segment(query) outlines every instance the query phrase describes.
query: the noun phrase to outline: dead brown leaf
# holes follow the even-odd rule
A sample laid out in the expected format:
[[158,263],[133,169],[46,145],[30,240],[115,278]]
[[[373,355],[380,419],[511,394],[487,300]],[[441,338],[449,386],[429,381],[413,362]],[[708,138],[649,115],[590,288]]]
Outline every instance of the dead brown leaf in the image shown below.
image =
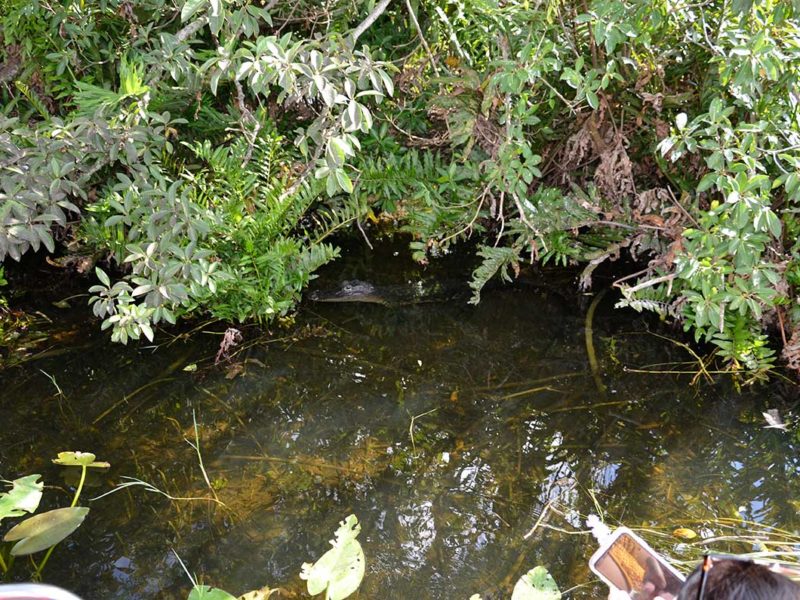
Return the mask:
[[789,369],[793,370],[796,374],[800,375],[800,323],[794,327],[790,338],[782,351],[782,356],[786,362]]
[[635,193],[635,186],[633,178],[633,166],[627,154],[625,147],[626,139],[619,133],[614,139],[612,144],[608,145],[600,155],[600,162],[594,174],[595,184],[605,197],[617,203]]

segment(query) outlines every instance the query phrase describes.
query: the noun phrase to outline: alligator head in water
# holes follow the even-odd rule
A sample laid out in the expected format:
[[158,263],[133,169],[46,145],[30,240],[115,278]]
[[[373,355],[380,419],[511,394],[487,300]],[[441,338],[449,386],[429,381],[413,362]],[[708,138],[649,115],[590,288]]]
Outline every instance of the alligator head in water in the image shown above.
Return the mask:
[[391,303],[393,299],[386,297],[385,291],[382,292],[372,284],[361,280],[348,280],[342,282],[339,287],[333,290],[318,290],[311,293],[309,297],[311,300],[319,302],[354,302],[373,303],[387,305]]
[[441,282],[427,283],[420,281],[402,285],[377,286],[361,280],[348,280],[342,282],[338,287],[332,290],[320,290],[312,292],[309,296],[311,300],[319,302],[355,302],[379,304],[387,306],[443,301],[450,299],[467,289],[463,283],[457,282],[453,285],[448,285]]

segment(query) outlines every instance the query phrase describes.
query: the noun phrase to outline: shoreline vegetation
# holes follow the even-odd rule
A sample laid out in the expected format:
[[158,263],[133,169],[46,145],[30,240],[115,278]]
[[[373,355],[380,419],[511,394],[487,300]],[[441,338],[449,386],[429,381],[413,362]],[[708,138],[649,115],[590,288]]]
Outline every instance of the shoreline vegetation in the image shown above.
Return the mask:
[[526,262],[581,267],[580,288],[589,291],[596,267],[625,258],[614,285],[622,295],[618,305],[658,313],[713,349],[699,364],[735,374],[742,383],[765,379],[779,364],[800,372],[800,134],[798,80],[800,69],[800,3],[777,1],[646,2],[642,0],[557,1],[425,0],[329,3],[232,0],[104,0],[100,2],[0,0],[0,261],[18,261],[28,253],[46,253],[48,261],[89,277],[91,310],[116,342],[155,338],[156,328],[189,316],[262,324],[291,313],[316,270],[340,255],[330,236],[348,231],[369,241],[364,224],[378,223],[410,236],[413,258],[424,265],[469,239],[480,261],[470,282],[475,303],[488,280],[512,280]]

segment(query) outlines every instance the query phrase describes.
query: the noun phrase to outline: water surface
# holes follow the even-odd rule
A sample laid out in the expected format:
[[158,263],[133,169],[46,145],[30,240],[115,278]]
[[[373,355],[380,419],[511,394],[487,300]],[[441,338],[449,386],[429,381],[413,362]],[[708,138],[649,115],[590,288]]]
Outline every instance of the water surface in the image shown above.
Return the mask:
[[[188,444],[196,416],[205,470],[224,509],[205,499],[174,501],[135,487],[95,501],[85,524],[54,553],[44,578],[92,599],[185,598],[190,586],[172,551],[202,580],[237,594],[268,584],[301,592],[300,565],[323,554],[339,520],[352,513],[360,518],[367,569],[359,598],[507,598],[516,579],[538,563],[547,566],[563,590],[578,585],[570,597],[599,597],[586,564],[595,544],[581,533],[581,517],[601,506],[610,522],[648,529],[647,539],[675,558],[691,559],[694,551],[669,533],[685,526],[708,535],[730,533],[714,521],[721,516],[735,525],[743,519],[795,531],[799,445],[793,433],[763,428],[762,410],[777,407],[789,418],[797,398],[793,385],[775,385],[738,392],[728,381],[691,385],[692,375],[639,373],[630,370],[696,371],[686,350],[650,332],[657,325],[636,313],[612,310],[612,295],[602,301],[594,318],[594,338],[605,390],[599,388],[589,369],[585,341],[585,317],[591,297],[579,295],[569,282],[529,277],[529,285],[489,290],[478,307],[459,302],[392,306],[306,303],[287,328],[243,328],[245,340],[230,361],[213,365],[224,325],[201,326],[190,336],[158,335],[159,347],[111,345],[82,307],[76,309],[45,357],[0,374],[0,413],[4,425],[0,447],[0,475],[8,479],[37,471],[45,477],[47,507],[68,505],[75,475],[49,463],[59,450],[84,449],[113,464],[110,471],[92,474],[86,498],[102,494],[127,475],[148,482],[176,497],[210,497],[195,451]],[[441,273],[415,269],[389,247],[368,256],[357,252],[326,272],[320,286],[357,276],[384,283],[425,282]]]

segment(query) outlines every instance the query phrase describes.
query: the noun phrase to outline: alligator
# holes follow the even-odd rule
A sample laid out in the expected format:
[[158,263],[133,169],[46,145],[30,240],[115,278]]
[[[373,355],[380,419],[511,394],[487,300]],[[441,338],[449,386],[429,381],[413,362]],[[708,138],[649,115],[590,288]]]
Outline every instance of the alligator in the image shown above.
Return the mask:
[[[317,302],[343,302],[379,304],[385,306],[395,306],[463,300],[465,303],[471,296],[472,292],[466,280],[433,280],[415,280],[404,284],[377,285],[361,280],[346,280],[339,283],[335,288],[312,291],[308,296],[310,300]],[[531,288],[560,298],[567,303],[573,302],[574,298],[569,291],[573,285],[567,280],[557,285],[552,285],[549,280],[542,278],[526,278],[515,279],[514,287]],[[506,288],[505,284],[495,278],[484,287],[484,291],[496,288]]]
[[377,286],[361,280],[347,280],[340,283],[337,288],[330,290],[315,290],[308,296],[312,301],[321,302],[354,302],[378,304],[386,306],[393,306],[434,302],[443,302],[468,293],[468,288],[464,282],[437,283],[431,284],[419,281],[404,285]]

